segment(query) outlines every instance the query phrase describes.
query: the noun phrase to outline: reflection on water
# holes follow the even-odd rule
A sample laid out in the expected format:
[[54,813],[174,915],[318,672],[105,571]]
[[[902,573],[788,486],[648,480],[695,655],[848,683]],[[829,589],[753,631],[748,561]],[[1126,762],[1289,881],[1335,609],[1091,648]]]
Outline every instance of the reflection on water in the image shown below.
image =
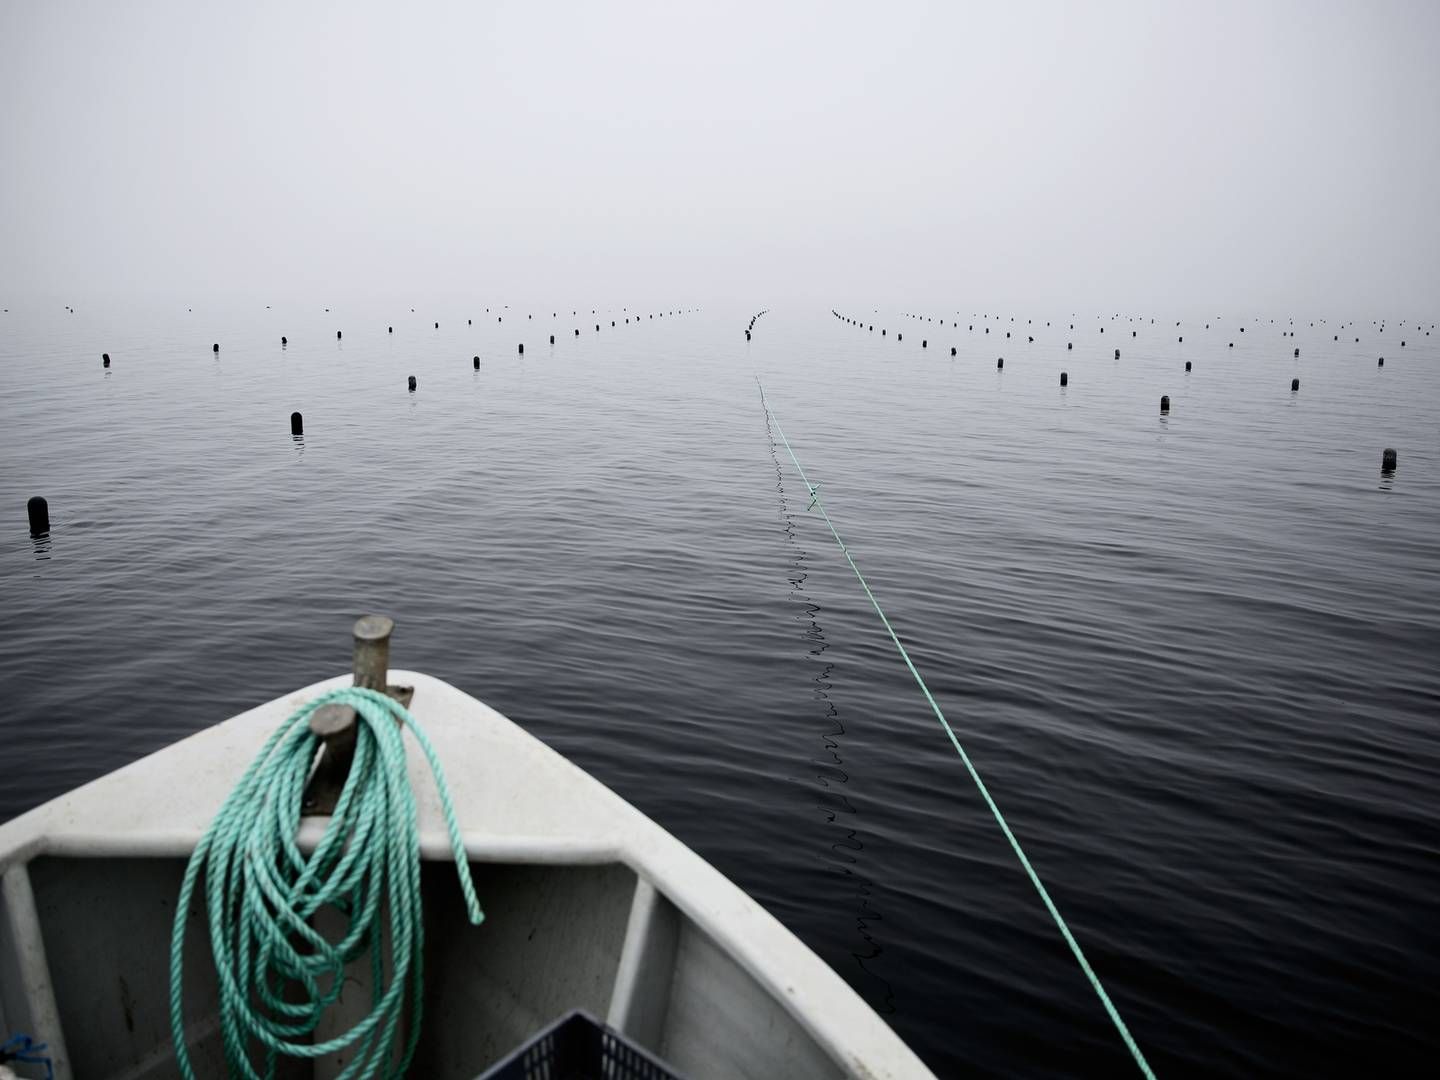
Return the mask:
[[776,471],[776,487],[786,541],[793,553],[789,599],[801,608],[796,618],[802,625],[809,655],[818,667],[812,678],[811,698],[816,709],[823,717],[820,756],[811,759],[817,791],[815,806],[827,826],[825,858],[830,869],[841,877],[844,895],[853,898],[855,933],[860,943],[850,947],[850,955],[867,979],[867,998],[877,1011],[887,1015],[895,1012],[893,985],[877,971],[877,962],[885,950],[870,929],[884,918],[873,905],[873,882],[861,872],[861,853],[865,848],[857,827],[858,811],[847,792],[852,777],[844,767],[841,741],[846,733],[836,702],[831,698],[833,663],[823,657],[829,645],[818,617],[822,608],[805,594],[807,551],[800,546],[785,496],[785,473],[779,457],[770,415],[766,409],[765,420],[771,455]]

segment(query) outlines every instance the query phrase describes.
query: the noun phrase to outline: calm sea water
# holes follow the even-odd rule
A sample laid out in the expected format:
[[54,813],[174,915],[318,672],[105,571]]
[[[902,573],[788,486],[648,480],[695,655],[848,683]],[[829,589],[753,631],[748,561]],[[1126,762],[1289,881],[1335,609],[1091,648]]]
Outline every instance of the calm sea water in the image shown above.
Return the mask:
[[[0,724],[7,762],[0,811],[6,818],[239,710],[348,667],[350,620],[370,610],[398,619],[394,663],[431,672],[486,700],[619,791],[753,893],[852,983],[940,1074],[1127,1075],[1123,1048],[806,496],[761,408],[756,375],[856,558],[1159,1074],[1386,1075],[1440,1053],[1440,333],[1404,320],[1287,319],[1234,313],[1206,320],[1056,313],[911,317],[850,306],[873,333],[817,309],[775,307],[744,341],[750,311],[706,310],[654,319],[454,303],[92,308],[14,308],[0,317]],[[31,539],[23,505],[36,492],[50,498],[52,533]],[[1385,446],[1400,454],[1394,476],[1379,472]]]

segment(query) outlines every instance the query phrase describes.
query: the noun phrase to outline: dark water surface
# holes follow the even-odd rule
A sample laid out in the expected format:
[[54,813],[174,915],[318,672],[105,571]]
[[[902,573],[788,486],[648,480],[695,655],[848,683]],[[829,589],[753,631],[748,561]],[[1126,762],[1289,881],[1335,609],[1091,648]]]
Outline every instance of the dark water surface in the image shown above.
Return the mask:
[[[856,558],[1159,1075],[1388,1075],[1437,1059],[1440,1025],[1440,338],[1397,318],[1385,326],[1261,318],[1139,320],[1049,313],[945,324],[866,312],[873,334],[816,309],[775,308],[743,339],[750,312],[706,310],[623,324],[624,312],[550,319],[551,305],[486,315],[483,303],[336,307],[12,309],[0,318],[0,722],[7,764],[0,813],[7,818],[203,726],[348,666],[350,620],[370,610],[398,619],[394,663],[438,675],[492,704],[620,792],[754,894],[852,983],[940,1074],[1128,1075],[1134,1068],[770,433],[756,374]],[[23,503],[38,492],[51,500],[52,534],[31,540]],[[1385,446],[1399,450],[1398,472],[1380,476]],[[291,410],[305,413],[304,439],[289,436]]]

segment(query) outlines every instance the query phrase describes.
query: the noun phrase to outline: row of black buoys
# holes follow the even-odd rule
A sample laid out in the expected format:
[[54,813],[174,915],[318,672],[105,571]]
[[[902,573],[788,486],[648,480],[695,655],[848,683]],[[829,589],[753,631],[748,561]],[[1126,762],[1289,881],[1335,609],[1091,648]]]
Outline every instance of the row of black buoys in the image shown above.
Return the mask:
[[1160,413],[1164,415],[1168,414],[1170,410],[1170,399],[1167,394],[1161,397],[1160,404]]
[[416,390],[417,386],[417,380],[415,376],[412,375],[408,377],[408,389],[412,392]]
[[111,361],[110,356],[108,352],[102,354],[102,366],[109,369]]
[[1060,386],[1065,388],[1068,384],[1068,373],[1063,370],[1060,374]]
[[30,532],[37,535],[49,532],[50,524],[47,499],[38,495],[30,498],[27,502],[27,513]]
[[290,417],[290,428],[292,436],[299,436],[303,435],[303,418],[301,412],[293,411]]

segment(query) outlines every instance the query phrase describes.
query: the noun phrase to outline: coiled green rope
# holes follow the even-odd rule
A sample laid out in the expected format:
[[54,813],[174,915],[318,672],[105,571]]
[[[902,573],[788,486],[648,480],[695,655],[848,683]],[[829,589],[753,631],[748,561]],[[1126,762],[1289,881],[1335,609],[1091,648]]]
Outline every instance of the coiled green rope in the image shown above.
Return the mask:
[[[408,729],[423,750],[435,779],[471,924],[483,922],[450,793],[434,748],[403,705],[376,691],[344,687],[327,693],[297,711],[270,737],[221,808],[189,860],[178,901],[171,945],[171,1023],[177,1063],[186,1080],[195,1076],[186,1045],[182,997],[182,954],[191,897],[203,872],[213,958],[220,984],[220,1026],[229,1073],[249,1078],[273,1077],[278,1056],[310,1058],[347,1051],[353,1056],[340,1078],[402,1077],[414,1054],[421,1027],[423,929],[416,802],[408,780],[402,729]],[[308,726],[309,715],[327,703],[350,706],[357,713],[357,739],[350,773],[322,838],[307,859],[296,844],[303,793],[321,742]],[[370,1012],[347,1031],[323,1042],[312,1041],[323,1012],[340,998],[346,964],[369,953],[371,973]],[[340,942],[327,941],[309,922],[323,907],[339,911],[349,924]],[[409,1031],[397,1053],[397,1028],[409,998]],[[263,1073],[249,1060],[255,1043],[264,1055]]]
[[808,510],[818,510],[907,667],[955,749],[1025,872],[1099,999],[1143,1076],[1150,1080],[1154,1080],[1154,1074],[1148,1062],[1031,863],[998,806],[878,602],[827,512],[821,499],[818,485],[810,482],[786,436],[778,418],[765,397],[763,386],[757,378],[762,404],[780,436],[809,494]]

